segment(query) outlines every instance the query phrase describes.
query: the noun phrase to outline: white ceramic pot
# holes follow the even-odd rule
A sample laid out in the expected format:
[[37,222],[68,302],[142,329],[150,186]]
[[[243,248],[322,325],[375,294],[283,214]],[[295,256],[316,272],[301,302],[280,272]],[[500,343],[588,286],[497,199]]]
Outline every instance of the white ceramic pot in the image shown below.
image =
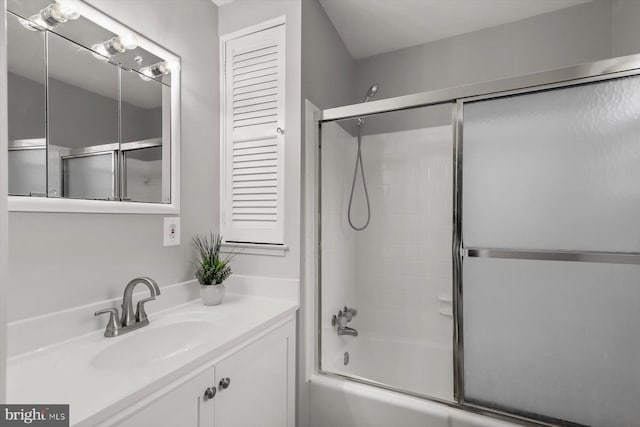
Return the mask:
[[222,301],[225,295],[226,290],[224,284],[220,284],[218,285],[200,285],[200,293],[202,301],[205,306],[210,306],[219,305]]

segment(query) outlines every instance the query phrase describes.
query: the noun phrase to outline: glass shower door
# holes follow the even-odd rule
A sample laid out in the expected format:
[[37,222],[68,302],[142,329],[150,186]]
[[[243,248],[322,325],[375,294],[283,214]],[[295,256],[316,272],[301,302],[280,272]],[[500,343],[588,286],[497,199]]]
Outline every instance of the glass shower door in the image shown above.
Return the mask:
[[[320,178],[321,232],[320,282],[321,306],[321,371],[340,375],[407,393],[451,401],[453,397],[452,229],[453,148],[452,104],[448,104],[371,116],[359,121],[355,119],[323,123],[321,130]],[[358,162],[358,138],[362,162]]]
[[463,264],[464,400],[469,403],[546,420],[601,426],[636,426],[640,417],[640,333],[637,326],[640,322],[640,233],[637,225],[640,211],[640,77],[629,77],[583,85],[464,104],[462,196],[462,235],[466,254]]

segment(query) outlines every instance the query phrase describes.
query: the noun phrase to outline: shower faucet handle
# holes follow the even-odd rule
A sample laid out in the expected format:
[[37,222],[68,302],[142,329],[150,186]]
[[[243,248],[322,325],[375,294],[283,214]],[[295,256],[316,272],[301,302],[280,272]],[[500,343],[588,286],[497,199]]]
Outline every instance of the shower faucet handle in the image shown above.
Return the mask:
[[343,313],[342,316],[346,318],[348,322],[350,322],[354,316],[355,317],[357,314],[357,310],[354,308],[350,308],[346,306],[344,306],[344,308],[342,312]]

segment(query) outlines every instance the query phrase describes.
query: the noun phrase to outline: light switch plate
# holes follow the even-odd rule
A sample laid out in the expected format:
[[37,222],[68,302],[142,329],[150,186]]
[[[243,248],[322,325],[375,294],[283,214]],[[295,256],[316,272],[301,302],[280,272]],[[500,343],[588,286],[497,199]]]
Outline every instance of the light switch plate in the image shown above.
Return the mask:
[[163,236],[163,241],[164,246],[174,246],[180,244],[180,217],[164,217]]

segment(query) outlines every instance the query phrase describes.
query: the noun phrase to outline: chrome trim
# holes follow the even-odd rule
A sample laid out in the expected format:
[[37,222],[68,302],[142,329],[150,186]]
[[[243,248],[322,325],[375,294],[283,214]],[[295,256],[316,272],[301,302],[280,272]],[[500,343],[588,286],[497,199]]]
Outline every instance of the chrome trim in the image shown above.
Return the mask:
[[32,139],[26,139],[12,140],[8,142],[8,146],[9,150],[30,149],[40,149],[45,148],[47,144],[46,142],[46,138],[36,138]]
[[128,197],[128,187],[127,178],[128,180],[127,171],[127,159],[124,152],[120,151],[118,156],[120,164],[120,185],[118,197],[122,200],[130,200]]
[[41,145],[43,146],[34,146],[14,147],[8,147],[8,151],[19,151],[38,150],[45,150],[47,149],[46,145]]
[[452,266],[453,270],[452,279],[453,319],[454,324],[453,337],[453,373],[454,399],[460,403],[464,401],[464,354],[462,304],[463,304],[462,293],[462,188],[462,143],[463,121],[463,106],[461,102],[457,102],[452,108],[453,118],[453,211],[452,256]]
[[127,151],[147,148],[162,147],[163,143],[162,142],[162,138],[150,138],[150,139],[128,142],[120,144],[120,151]]
[[79,157],[88,155],[105,153],[110,152],[118,151],[120,145],[116,142],[117,143],[112,143],[96,145],[76,148],[72,148],[69,152],[68,156],[64,157]]
[[[49,163],[50,155],[50,148],[48,142],[51,141],[50,122],[50,105],[51,103],[49,77],[49,32],[45,31],[43,38],[45,60],[44,69],[44,78],[45,86],[44,90],[45,94],[45,144],[46,148],[45,169],[45,190],[47,197],[52,186],[51,180],[49,176],[50,172],[52,173]],[[60,188],[58,190],[61,198],[63,197],[64,177],[64,172],[62,159],[60,159],[58,179]]]
[[481,98],[473,98],[489,95],[493,97],[500,93],[518,90],[521,93],[538,90],[547,85],[554,87],[566,86],[577,80],[620,73],[619,77],[640,74],[640,54],[636,54],[539,72],[520,76],[424,92],[408,95],[327,109],[322,111],[319,118],[320,122],[352,118],[411,108],[445,103],[465,98],[472,100]]
[[[114,172],[113,176],[114,182],[112,192],[114,199],[119,200],[123,200],[123,177],[122,175],[124,168],[122,163],[123,155],[121,151],[116,151],[114,157]],[[122,150],[122,123],[123,119],[122,108],[122,74],[123,72],[122,67],[118,67],[118,122],[118,145],[117,150]]]
[[[70,154],[62,156],[61,155],[61,160],[64,160],[78,158],[94,156],[107,155],[113,155],[116,150],[89,151],[89,152],[82,153],[82,152],[78,153],[74,153],[74,149]],[[77,150],[80,151],[82,150]]]
[[[321,371],[322,367],[322,187],[322,126],[321,122],[317,121],[316,168],[317,190],[316,231],[317,249],[316,282],[315,286],[316,334],[316,355],[315,366],[316,372]],[[314,120],[317,118],[314,114]]]
[[114,152],[111,154],[112,172],[111,174],[112,178],[111,191],[111,195],[115,200],[119,200],[118,178],[119,166],[119,157],[118,152]]
[[494,249],[465,248],[466,256],[473,258],[515,259],[520,260],[539,260],[552,261],[575,262],[598,263],[640,265],[640,253],[591,252],[587,251],[557,251],[535,250]]
[[473,403],[467,402],[461,404],[459,409],[490,417],[518,423],[527,426],[540,426],[555,427],[559,426],[568,427],[588,427],[581,424],[555,418],[542,416],[537,414],[521,412],[516,410],[496,408],[492,408],[478,403]]

